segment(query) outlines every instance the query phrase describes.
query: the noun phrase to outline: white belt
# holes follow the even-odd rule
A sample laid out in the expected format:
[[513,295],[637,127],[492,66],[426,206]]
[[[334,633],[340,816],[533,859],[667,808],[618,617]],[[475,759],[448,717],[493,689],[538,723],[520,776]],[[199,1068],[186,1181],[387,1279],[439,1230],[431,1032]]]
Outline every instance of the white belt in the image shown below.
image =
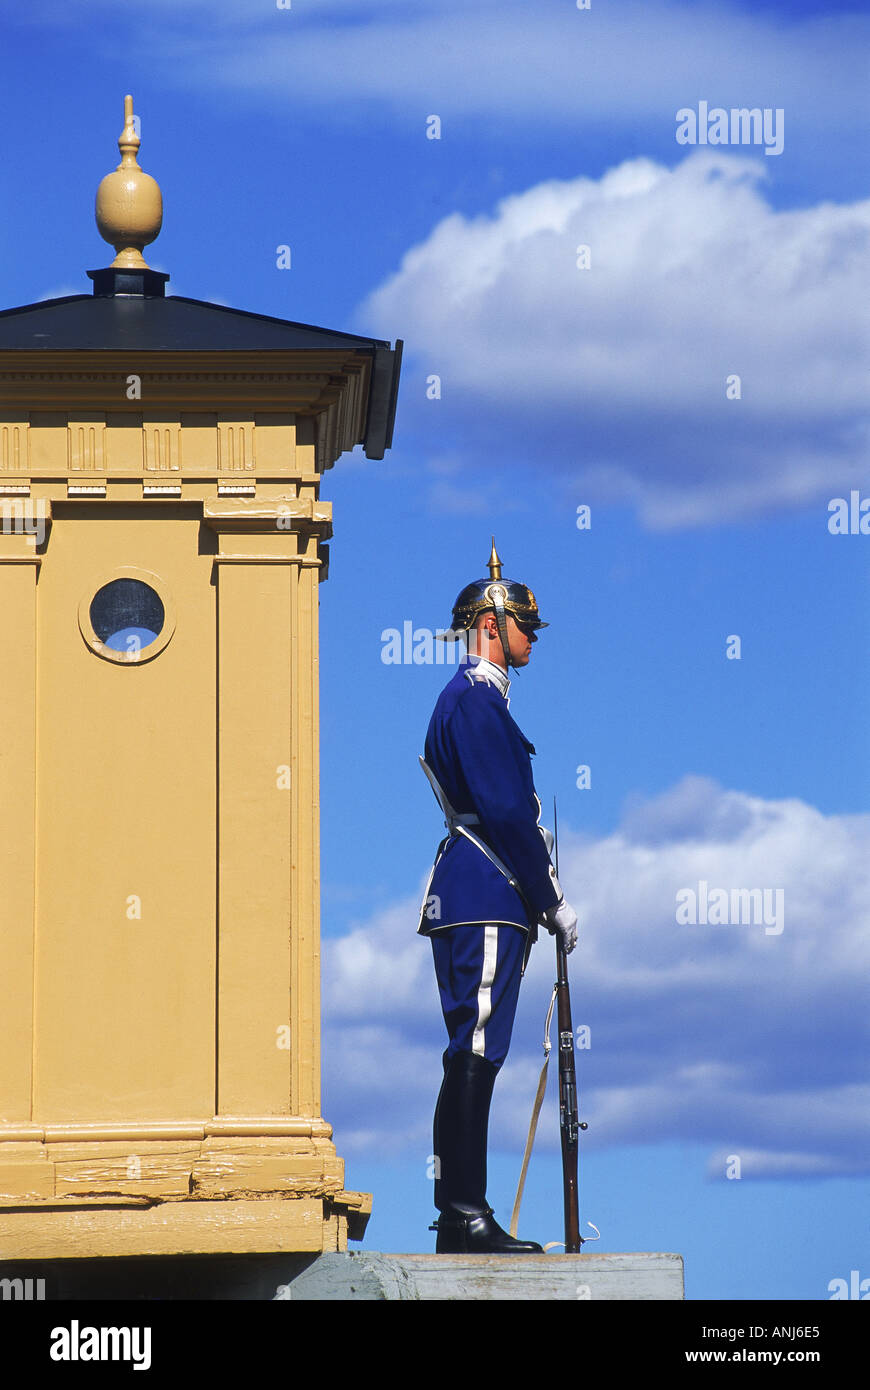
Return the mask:
[[507,880],[525,903],[525,898],[515,877],[493,850],[467,828],[480,823],[479,818],[475,813],[456,813],[439,782],[423,757],[419,756],[421,766],[434,792],[445,818],[445,823],[451,835],[462,834],[486,856]]

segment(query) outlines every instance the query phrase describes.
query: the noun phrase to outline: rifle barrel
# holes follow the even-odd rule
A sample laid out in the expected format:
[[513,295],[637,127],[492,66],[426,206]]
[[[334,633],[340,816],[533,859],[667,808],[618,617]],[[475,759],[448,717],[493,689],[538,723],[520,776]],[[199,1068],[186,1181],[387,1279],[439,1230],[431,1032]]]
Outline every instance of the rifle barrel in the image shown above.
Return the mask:
[[[557,971],[557,1009],[559,1036],[559,1073],[560,1125],[563,1177],[565,1240],[565,1253],[579,1253],[583,1240],[579,1233],[578,1154],[579,1119],[574,1052],[574,1040],[566,953],[560,936],[556,934]],[[557,807],[555,795],[553,801],[555,871],[558,879],[559,868]]]
[[559,1073],[560,1125],[562,1157],[566,1253],[579,1253],[582,1243],[579,1231],[578,1156],[578,1114],[573,1031],[567,969],[567,956],[561,941],[557,937],[557,999],[559,1042]]

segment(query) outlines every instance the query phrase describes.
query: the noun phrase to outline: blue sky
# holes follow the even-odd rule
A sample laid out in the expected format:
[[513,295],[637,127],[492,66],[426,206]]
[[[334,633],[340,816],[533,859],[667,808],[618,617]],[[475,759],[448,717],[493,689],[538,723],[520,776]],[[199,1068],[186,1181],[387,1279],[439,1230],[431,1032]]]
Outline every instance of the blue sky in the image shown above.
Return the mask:
[[[84,273],[111,259],[93,224],[93,192],[114,165],[126,91],[142,121],[141,164],[164,189],[164,231],[147,257],[176,293],[407,344],[393,450],[382,463],[346,455],[322,484],[336,511],[330,577],[321,592],[325,1111],[347,1164],[348,1185],[375,1192],[369,1249],[430,1249],[429,1124],[443,1040],[428,946],[415,936],[417,900],[439,835],[439,815],[417,764],[431,707],[449,669],[381,660],[386,629],[446,627],[457,591],[483,573],[493,531],[508,574],[531,585],[549,626],[511,690],[511,712],[536,745],[535,779],[546,808],[558,795],[564,881],[583,928],[572,966],[575,1022],[589,1025],[592,1045],[577,1055],[583,1106],[582,1213],[602,1229],[601,1249],[684,1252],[689,1298],[827,1298],[830,1280],[870,1270],[868,1191],[868,536],[829,534],[828,502],[867,485],[870,238],[867,66],[870,20],[865,3],[662,3],[483,0],[294,0],[291,9],[239,0],[152,0],[144,6],[37,0],[5,20],[0,298],[4,307],[91,289]],[[511,1055],[495,1092],[490,1199],[507,1221],[534,1089],[553,963],[545,940],[527,970]],[[783,152],[766,156],[763,145],[677,145],[675,112],[701,104],[782,111]],[[728,889],[783,889],[783,931],[745,923],[677,925],[674,894],[701,881]],[[551,1080],[520,1229],[545,1242],[560,1239],[558,1131]],[[275,266],[282,244],[292,247],[292,270]],[[575,786],[580,764],[591,767],[591,788]],[[723,1176],[736,1154],[741,1178]]]

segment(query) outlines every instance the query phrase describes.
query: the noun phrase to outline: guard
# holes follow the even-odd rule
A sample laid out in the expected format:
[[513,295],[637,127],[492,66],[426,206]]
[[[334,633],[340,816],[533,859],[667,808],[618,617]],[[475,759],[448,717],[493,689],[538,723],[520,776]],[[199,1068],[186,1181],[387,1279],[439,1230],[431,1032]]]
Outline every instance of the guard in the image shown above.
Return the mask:
[[541,621],[533,593],[523,584],[503,578],[493,539],[488,578],[464,587],[454,606],[450,637],[466,641],[468,650],[438,700],[428,727],[422,764],[444,815],[448,834],[440,844],[424,896],[418,932],[430,937],[449,1044],[443,1056],[444,1075],[433,1124],[437,1253],[543,1253],[540,1244],[515,1240],[497,1224],[486,1198],[486,1165],[489,1110],[495,1078],[508,1052],[521,979],[539,923],[562,937],[567,953],[575,946],[577,915],[566,902],[550,858],[553,837],[539,824],[541,807],[534,788],[530,755],[536,751],[509,714],[509,668],[527,666]]

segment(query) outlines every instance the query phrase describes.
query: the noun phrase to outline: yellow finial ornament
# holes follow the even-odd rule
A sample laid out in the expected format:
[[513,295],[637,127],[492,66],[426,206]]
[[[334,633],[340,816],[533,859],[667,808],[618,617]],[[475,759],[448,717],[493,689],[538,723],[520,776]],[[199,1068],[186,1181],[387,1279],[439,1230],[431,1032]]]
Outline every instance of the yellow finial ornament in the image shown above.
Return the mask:
[[149,269],[141,253],[144,247],[155,239],[162,227],[162,193],[156,181],[141,169],[137,161],[140,138],[136,131],[132,96],[128,94],[125,98],[125,125],[118,142],[122,158],[115,171],[103,178],[96,194],[96,220],[101,236],[115,248],[116,254],[112,267],[132,269]]
[[488,566],[491,580],[498,580],[502,578],[502,564],[496,550],[493,535],[491,554],[488,562]]

